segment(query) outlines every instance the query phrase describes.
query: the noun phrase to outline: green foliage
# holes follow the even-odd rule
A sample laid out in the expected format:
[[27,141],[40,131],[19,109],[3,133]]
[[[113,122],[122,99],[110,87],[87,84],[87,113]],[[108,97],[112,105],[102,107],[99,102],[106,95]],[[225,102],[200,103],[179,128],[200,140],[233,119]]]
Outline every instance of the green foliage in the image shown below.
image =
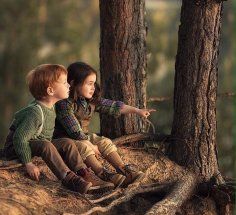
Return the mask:
[[31,98],[27,90],[25,82],[25,76],[27,72],[38,64],[47,63],[60,63],[66,66],[73,61],[85,61],[91,64],[98,69],[99,55],[98,57],[99,37],[99,20],[98,1],[94,0],[90,1],[63,0],[59,2],[55,0],[46,1],[42,0],[38,1],[18,0],[2,0],[0,10],[0,25],[1,29],[0,42],[0,84],[1,88],[0,101],[1,114],[0,129],[0,139],[5,139],[8,128],[14,112],[18,109],[26,104]]

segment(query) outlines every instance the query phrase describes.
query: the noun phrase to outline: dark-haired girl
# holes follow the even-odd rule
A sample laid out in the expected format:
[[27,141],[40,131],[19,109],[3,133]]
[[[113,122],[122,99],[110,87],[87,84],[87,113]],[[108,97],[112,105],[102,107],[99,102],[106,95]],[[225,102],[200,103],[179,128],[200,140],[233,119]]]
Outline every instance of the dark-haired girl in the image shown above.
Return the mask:
[[[68,68],[68,82],[71,86],[69,98],[58,102],[56,105],[56,111],[57,115],[54,138],[68,137],[76,140],[78,149],[86,165],[92,169],[98,177],[105,181],[110,181],[116,186],[126,186],[129,184],[141,179],[143,175],[143,172],[137,170],[130,164],[125,164],[118,153],[116,147],[109,138],[99,136],[88,131],[88,126],[94,111],[111,115],[117,117],[121,114],[135,113],[142,117],[148,117],[153,110],[154,109],[140,109],[127,105],[120,101],[114,101],[102,98],[100,95],[100,89],[96,81],[97,73],[92,67],[85,63],[79,62],[71,64]],[[100,162],[97,159],[96,154],[100,154],[116,169],[116,173],[111,172],[102,166]],[[83,172],[82,174],[87,174]]]

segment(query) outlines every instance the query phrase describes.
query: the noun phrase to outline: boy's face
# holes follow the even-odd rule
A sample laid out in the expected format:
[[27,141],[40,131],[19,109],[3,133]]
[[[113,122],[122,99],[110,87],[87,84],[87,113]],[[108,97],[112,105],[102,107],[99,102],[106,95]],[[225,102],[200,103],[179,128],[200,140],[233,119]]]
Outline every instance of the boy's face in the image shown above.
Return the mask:
[[61,74],[57,81],[53,84],[52,88],[53,92],[52,96],[57,100],[59,101],[60,100],[68,98],[69,94],[69,89],[70,85],[67,82],[67,75],[65,74]]
[[78,93],[79,95],[84,97],[88,99],[91,99],[95,91],[96,74],[92,74],[88,76],[87,77],[82,85],[78,87]]

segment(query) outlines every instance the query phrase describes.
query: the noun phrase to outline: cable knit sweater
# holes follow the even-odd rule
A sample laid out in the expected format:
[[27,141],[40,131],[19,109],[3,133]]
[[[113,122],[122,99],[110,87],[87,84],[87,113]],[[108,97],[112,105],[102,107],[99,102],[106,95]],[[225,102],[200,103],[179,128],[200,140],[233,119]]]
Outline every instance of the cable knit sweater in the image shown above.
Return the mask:
[[[29,144],[29,140],[51,140],[53,134],[55,123],[55,117],[56,117],[54,108],[49,108],[45,106],[38,101],[33,101],[26,107],[15,113],[13,122],[11,127],[13,127],[15,131],[13,138],[13,143],[15,151],[22,163],[27,163],[31,161],[31,150]],[[44,118],[44,123],[42,120],[42,113],[40,109],[37,105],[38,103],[41,107],[43,112]],[[41,133],[37,135],[39,129],[43,122],[43,126]]]

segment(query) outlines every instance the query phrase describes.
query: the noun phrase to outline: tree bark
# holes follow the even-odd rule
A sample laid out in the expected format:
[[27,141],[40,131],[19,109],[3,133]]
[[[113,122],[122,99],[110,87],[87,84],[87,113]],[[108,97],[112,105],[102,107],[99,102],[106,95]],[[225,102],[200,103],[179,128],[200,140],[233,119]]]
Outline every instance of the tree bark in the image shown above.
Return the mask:
[[174,101],[174,115],[172,127],[172,135],[183,141],[176,141],[170,145],[169,152],[170,157],[179,164],[192,168],[200,173],[200,180],[207,181],[212,177],[219,173],[217,159],[216,136],[216,101],[217,95],[218,59],[220,35],[222,11],[222,2],[214,0],[204,1],[200,0],[196,1],[183,0],[181,11],[181,23],[179,29],[178,47],[175,67],[176,71],[175,76]]
[[[100,26],[101,30],[100,53],[100,65],[102,94],[105,98],[122,101],[129,105],[143,108],[146,104],[146,29],[144,15],[144,0],[133,0],[127,1],[123,0],[119,1],[113,0],[100,0]],[[111,116],[101,115],[101,131],[102,135],[112,138],[118,137],[122,135],[133,133],[137,133],[141,131],[143,126],[142,120],[136,116],[130,115],[121,116],[117,119]]]

